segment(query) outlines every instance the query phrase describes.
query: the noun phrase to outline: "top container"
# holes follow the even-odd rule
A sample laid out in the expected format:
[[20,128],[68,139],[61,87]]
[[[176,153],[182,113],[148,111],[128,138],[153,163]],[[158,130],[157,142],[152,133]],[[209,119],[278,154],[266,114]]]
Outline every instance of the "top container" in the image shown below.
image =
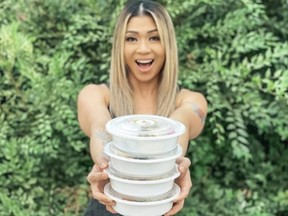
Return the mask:
[[164,117],[153,115],[128,115],[115,118],[111,120],[106,124],[106,128],[107,132],[111,134],[114,145],[122,151],[126,152],[129,154],[137,156],[140,155],[150,155],[163,154],[173,150],[177,147],[177,143],[179,136],[185,132],[185,126],[181,123],[175,120]]

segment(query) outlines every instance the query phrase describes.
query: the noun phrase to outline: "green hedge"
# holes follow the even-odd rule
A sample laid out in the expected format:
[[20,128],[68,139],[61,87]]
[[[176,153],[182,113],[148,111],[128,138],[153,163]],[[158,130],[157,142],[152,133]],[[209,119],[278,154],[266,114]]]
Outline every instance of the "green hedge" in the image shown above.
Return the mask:
[[[288,88],[288,2],[284,0],[243,0],[239,1],[225,0],[183,0],[177,1],[161,0],[167,7],[174,21],[178,40],[181,71],[179,85],[194,90],[200,91],[206,96],[209,103],[209,111],[204,132],[195,140],[191,141],[188,154],[192,162],[191,171],[193,187],[183,210],[178,216],[214,215],[229,216],[283,216],[288,214]],[[89,155],[88,140],[80,130],[77,121],[76,101],[78,92],[85,84],[107,82],[113,26],[118,12],[126,1],[104,0],[51,0],[39,1],[35,0],[23,1],[3,0],[0,4],[0,180],[0,215],[11,216],[82,215],[89,197],[89,186],[86,181],[87,174],[93,165]]]

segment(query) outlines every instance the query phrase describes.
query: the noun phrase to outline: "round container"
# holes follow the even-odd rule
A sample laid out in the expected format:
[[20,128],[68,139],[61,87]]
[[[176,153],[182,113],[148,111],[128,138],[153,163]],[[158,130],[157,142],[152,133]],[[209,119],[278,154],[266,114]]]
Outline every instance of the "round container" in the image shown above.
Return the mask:
[[141,216],[158,216],[163,215],[171,209],[173,205],[173,201],[178,197],[180,193],[180,189],[178,185],[174,183],[172,190],[170,191],[170,195],[164,198],[157,200],[149,200],[141,201],[127,200],[127,198],[113,190],[110,183],[107,183],[104,188],[104,193],[109,197],[117,203],[114,207],[113,205],[114,210],[118,212],[119,214],[127,216],[136,216],[134,215]]
[[176,144],[176,147],[172,150],[168,152],[162,154],[144,155],[136,155],[129,153],[125,152],[121,150],[114,145],[116,144],[112,142],[109,147],[112,153],[122,157],[134,159],[148,160],[157,159],[163,158],[172,157],[176,154],[177,154],[178,150],[178,146]]
[[126,175],[132,177],[139,177],[137,178],[145,177],[147,178],[160,176],[170,172],[175,166],[176,159],[182,155],[182,149],[180,145],[176,145],[176,149],[173,150],[173,154],[167,157],[163,157],[150,159],[144,160],[146,159],[137,159],[121,156],[111,151],[110,146],[114,144],[111,142],[106,144],[104,148],[104,153],[109,157],[110,161],[110,166],[114,168],[118,172],[122,175]]
[[115,144],[116,147],[125,152],[130,153],[136,155],[149,155],[160,154],[168,152],[172,150],[176,147],[179,136],[185,132],[185,126],[181,123],[175,120],[164,117],[153,115],[128,115],[115,118],[109,121],[106,125],[106,129],[108,133],[112,135],[112,140]]
[[174,165],[174,170],[172,171],[167,175],[162,178],[158,179],[128,179],[124,177],[119,175],[114,171],[109,168],[105,170],[109,177],[112,188],[117,192],[123,195],[132,197],[137,198],[151,198],[155,197],[160,196],[168,192],[172,189],[174,182],[174,181],[178,176],[179,178],[180,173],[177,168],[177,165]]

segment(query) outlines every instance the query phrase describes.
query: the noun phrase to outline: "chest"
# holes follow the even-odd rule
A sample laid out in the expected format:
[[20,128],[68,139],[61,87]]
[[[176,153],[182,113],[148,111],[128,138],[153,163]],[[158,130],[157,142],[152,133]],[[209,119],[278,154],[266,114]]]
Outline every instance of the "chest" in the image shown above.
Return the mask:
[[135,97],[133,103],[134,101],[134,113],[137,114],[156,114],[157,112],[157,100],[152,98],[147,98]]

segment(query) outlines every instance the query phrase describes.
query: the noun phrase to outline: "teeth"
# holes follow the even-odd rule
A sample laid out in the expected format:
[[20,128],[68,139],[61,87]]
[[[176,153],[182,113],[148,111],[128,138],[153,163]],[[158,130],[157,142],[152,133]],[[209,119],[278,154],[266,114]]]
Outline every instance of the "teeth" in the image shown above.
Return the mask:
[[142,64],[147,64],[152,62],[152,60],[138,60],[135,62]]

